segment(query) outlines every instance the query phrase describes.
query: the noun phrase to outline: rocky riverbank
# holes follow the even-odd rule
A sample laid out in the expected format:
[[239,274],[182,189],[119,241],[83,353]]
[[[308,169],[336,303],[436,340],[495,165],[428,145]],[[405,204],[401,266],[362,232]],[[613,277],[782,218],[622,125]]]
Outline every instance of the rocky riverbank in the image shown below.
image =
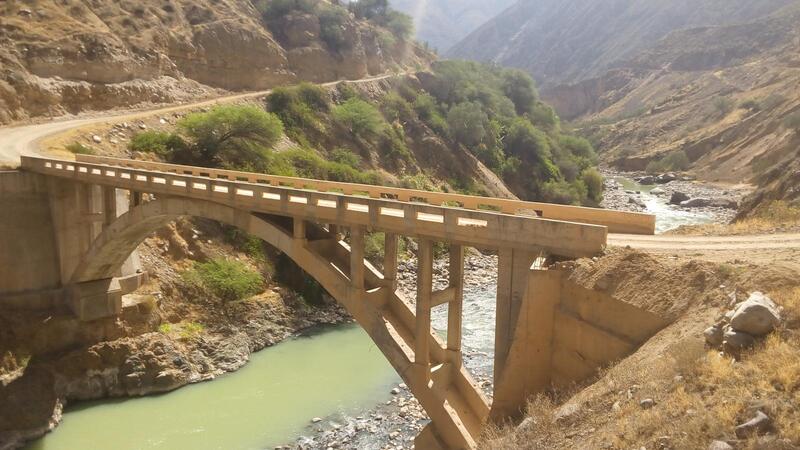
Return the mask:
[[704,222],[719,223],[727,223],[734,219],[740,202],[748,191],[739,187],[726,187],[698,182],[690,177],[671,173],[654,176],[641,173],[622,173],[604,170],[605,184],[605,192],[602,206],[611,209],[638,212],[662,212],[652,210],[657,204],[660,210],[670,210],[680,213],[694,214],[705,218]]
[[[69,403],[99,399],[140,396],[171,391],[189,384],[210,380],[222,374],[237,370],[247,363],[252,353],[276,344],[300,331],[317,325],[345,323],[352,320],[345,310],[333,301],[312,307],[298,294],[274,283],[261,294],[243,301],[224,302],[185,283],[180,273],[193,262],[188,257],[205,259],[222,253],[247,262],[248,257],[223,242],[218,225],[209,223],[196,224],[186,221],[172,226],[140,247],[140,255],[144,266],[152,276],[152,281],[135,295],[126,297],[121,318],[79,323],[67,311],[42,314],[31,312],[4,313],[0,320],[0,348],[6,349],[0,355],[0,450],[14,449],[54,429],[61,421],[63,408]],[[194,236],[191,246],[185,243]]]

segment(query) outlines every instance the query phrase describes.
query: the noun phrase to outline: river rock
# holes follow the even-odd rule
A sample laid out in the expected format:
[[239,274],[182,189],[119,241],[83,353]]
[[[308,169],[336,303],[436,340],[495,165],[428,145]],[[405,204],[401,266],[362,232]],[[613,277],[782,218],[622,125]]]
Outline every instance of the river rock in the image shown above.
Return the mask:
[[646,206],[644,202],[643,202],[639,199],[635,197],[629,197],[628,203],[636,206],[643,209],[646,209]]
[[676,180],[677,179],[677,175],[673,173],[664,173],[666,174],[662,174],[655,178],[655,183],[660,184],[665,184]]
[[753,336],[762,336],[771,332],[779,325],[781,320],[779,310],[776,304],[768,297],[760,292],[753,292],[747,300],[738,305],[734,312],[730,322],[733,330],[749,334]]
[[653,189],[649,192],[653,195],[661,196],[666,194],[666,191],[663,189],[658,187]]
[[734,209],[734,210],[738,208],[738,202],[732,199],[720,198],[722,199],[716,199],[711,202],[710,206],[729,209]]
[[744,439],[756,435],[764,434],[769,431],[772,425],[772,419],[761,411],[757,411],[755,417],[735,428],[735,433],[738,439]]
[[673,205],[680,205],[681,203],[686,201],[690,199],[690,196],[682,192],[676,191],[672,193],[669,203]]
[[718,440],[715,440],[709,445],[708,450],[732,450],[734,449],[731,445],[726,442]]
[[642,177],[638,177],[634,179],[637,183],[644,185],[651,185],[655,184],[655,178],[652,176],[644,176]]
[[708,198],[698,197],[699,198],[694,198],[680,203],[680,206],[687,208],[707,207],[711,205],[712,201]]

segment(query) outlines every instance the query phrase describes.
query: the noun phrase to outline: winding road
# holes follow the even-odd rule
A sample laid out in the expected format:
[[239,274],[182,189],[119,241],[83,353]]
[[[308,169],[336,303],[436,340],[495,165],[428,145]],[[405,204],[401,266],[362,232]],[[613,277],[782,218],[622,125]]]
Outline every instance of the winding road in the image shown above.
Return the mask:
[[[611,234],[609,238],[609,245],[615,247],[630,247],[654,253],[694,257],[721,261],[738,260],[758,262],[788,262],[793,265],[800,265],[800,234],[781,234],[730,236],[690,236],[670,235],[640,236]],[[190,103],[145,110],[99,113],[95,116],[90,117],[55,120],[44,123],[0,128],[0,167],[17,167],[21,156],[34,154],[40,151],[40,144],[44,139],[82,127],[112,121],[131,121],[150,116],[238,101],[265,95],[272,91],[268,90],[222,97]],[[354,83],[365,83],[388,78],[397,74],[388,74],[349,82]],[[331,86],[343,81],[336,81],[324,84]]]

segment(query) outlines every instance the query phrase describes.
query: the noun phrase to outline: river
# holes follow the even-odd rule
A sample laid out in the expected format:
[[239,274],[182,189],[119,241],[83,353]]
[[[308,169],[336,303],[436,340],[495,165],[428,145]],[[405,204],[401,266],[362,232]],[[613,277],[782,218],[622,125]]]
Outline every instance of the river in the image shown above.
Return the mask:
[[[55,431],[28,446],[27,450],[68,450],[90,448],[123,450],[164,449],[216,450],[265,449],[295,443],[300,436],[313,433],[312,418],[324,418],[326,425],[338,421],[344,424],[392,398],[390,392],[401,380],[363,330],[354,324],[316,329],[253,355],[250,363],[238,371],[219,377],[216,381],[188,386],[168,394],[139,398],[82,403],[65,411],[63,423]],[[480,375],[487,376],[491,373],[494,329],[495,285],[494,279],[484,279],[465,286],[464,329],[465,365]],[[657,227],[660,232],[685,224],[707,223],[714,220],[713,215],[685,210],[668,205],[663,196],[650,194],[651,186],[642,186],[627,178],[615,177],[625,190],[638,192],[648,211],[658,215]],[[433,327],[442,332],[446,327],[446,308],[437,308],[433,313]],[[380,442],[371,442],[364,447],[381,448]]]

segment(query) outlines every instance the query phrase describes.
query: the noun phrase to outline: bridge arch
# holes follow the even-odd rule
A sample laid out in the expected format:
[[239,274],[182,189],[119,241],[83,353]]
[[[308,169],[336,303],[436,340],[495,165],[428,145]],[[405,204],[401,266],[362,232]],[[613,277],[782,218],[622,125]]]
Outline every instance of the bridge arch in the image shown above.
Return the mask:
[[488,416],[488,403],[467,371],[445,351],[446,346],[433,334],[428,335],[431,361],[441,361],[447,375],[441,380],[431,380],[429,374],[423,377],[414,356],[416,325],[414,312],[406,300],[400,297],[377,270],[360,258],[362,281],[361,287],[351,281],[353,259],[349,248],[324,228],[308,223],[303,224],[303,238],[296,237],[296,225],[287,217],[259,214],[204,200],[175,197],[167,197],[143,203],[132,208],[104,228],[81,259],[71,277],[72,283],[77,284],[112,278],[132,252],[153,232],[182,217],[195,217],[209,219],[233,226],[263,240],[288,256],[301,268],[320,283],[360,324],[413,392],[433,422],[421,435],[425,448],[435,448],[434,443],[450,449],[474,448],[477,431]]

